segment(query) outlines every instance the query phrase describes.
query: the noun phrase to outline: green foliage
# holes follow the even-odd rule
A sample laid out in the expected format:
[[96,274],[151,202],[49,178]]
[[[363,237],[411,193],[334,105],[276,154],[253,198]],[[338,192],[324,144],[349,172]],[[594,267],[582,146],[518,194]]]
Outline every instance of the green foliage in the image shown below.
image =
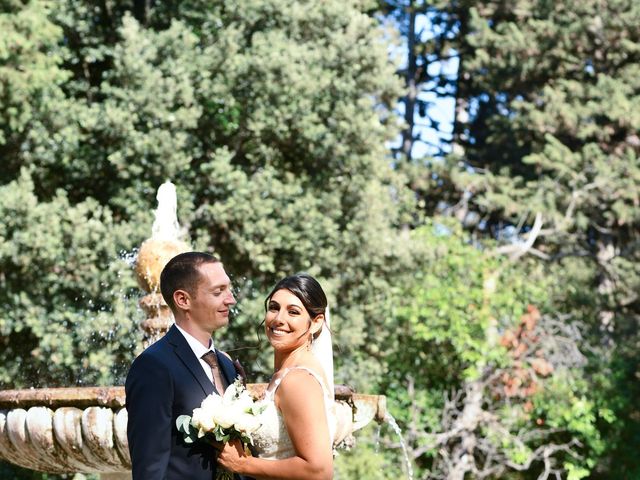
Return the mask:
[[[443,375],[449,363],[452,376],[447,375],[442,385],[476,377],[483,366],[490,362],[503,362],[504,353],[494,347],[500,332],[514,324],[526,310],[527,304],[535,303],[544,308],[546,291],[543,278],[523,277],[513,266],[469,243],[459,224],[445,218],[437,218],[412,232],[412,241],[421,246],[421,255],[417,256],[416,270],[398,292],[399,304],[394,313],[394,324],[406,327],[399,344],[408,339],[421,345],[414,351],[409,352],[401,348],[392,350],[401,356],[406,354],[408,363],[429,356],[431,351],[444,368],[437,376]],[[411,371],[402,367],[401,372]]]
[[[304,269],[319,277],[328,291],[337,351],[337,380],[364,392],[385,392],[390,410],[406,430],[420,475],[426,473],[438,452],[428,449],[429,435],[439,430],[447,393],[480,379],[487,370],[515,368],[512,356],[497,344],[501,335],[518,323],[529,304],[583,326],[588,366],[555,371],[526,412],[522,402],[502,403],[485,392],[484,401],[511,430],[506,438],[486,429],[484,435],[520,465],[538,444],[513,442],[513,430],[558,429],[549,441],[580,440],[582,459],[561,457],[569,478],[634,478],[640,470],[632,447],[638,443],[638,309],[639,151],[638,76],[640,7],[633,2],[548,1],[409,3],[430,17],[436,36],[415,46],[425,66],[442,56],[460,55],[453,154],[445,159],[422,159],[393,172],[385,145],[399,130],[390,108],[402,93],[385,38],[363,11],[374,8],[373,2],[284,0],[147,2],[99,1],[0,1],[0,199],[0,386],[8,387],[119,383],[138,346],[136,288],[130,269],[118,256],[138,246],[149,235],[156,188],[168,178],[178,184],[179,218],[195,247],[219,254],[232,275],[240,301],[231,325],[215,341],[244,361],[256,382],[271,372],[268,345],[255,345],[265,294],[280,276]],[[377,450],[370,431],[353,452],[341,453],[336,462],[336,478],[387,478],[400,476],[399,451]],[[544,226],[533,247],[538,259],[510,263],[492,254],[507,226],[528,225],[540,211]],[[455,223],[436,217],[409,234],[404,226],[420,223],[413,193],[424,212],[453,211],[475,232],[468,236]],[[451,91],[453,80],[443,75],[430,85],[426,67],[417,81],[439,93]],[[529,479],[539,465],[524,473],[507,472],[505,478]],[[399,2],[383,2],[387,11],[408,12]]]
[[[533,0],[508,3],[485,2],[445,2],[440,6],[456,24],[457,34],[435,38],[432,43],[452,46],[460,57],[452,154],[445,160],[424,159],[407,168],[425,211],[455,213],[482,243],[504,239],[507,244],[515,239],[506,227],[515,230],[518,243],[527,239],[536,213],[541,215],[542,227],[532,249],[550,288],[550,308],[583,325],[583,349],[590,362],[579,376],[589,384],[580,388],[594,417],[588,419],[571,410],[577,421],[597,426],[598,432],[582,431],[578,424],[571,426],[589,438],[587,458],[601,457],[595,466],[585,466],[597,478],[634,478],[638,469],[634,456],[628,454],[625,445],[639,437],[638,409],[626,400],[637,396],[639,302],[638,248],[640,172],[638,132],[638,77],[640,7],[629,1],[608,2],[606,9],[597,1],[550,2]],[[585,473],[578,468],[572,475]]]
[[3,159],[3,170],[7,176],[16,175],[20,167],[18,159],[22,145],[32,139],[30,132],[51,120],[51,106],[63,99],[59,84],[69,78],[69,74],[60,68],[61,57],[54,47],[61,38],[61,29],[47,18],[48,10],[43,2],[33,1],[31,2],[6,2],[0,5],[0,29],[3,33],[0,42],[0,119],[0,155]]
[[403,455],[401,448],[391,449],[381,442],[381,436],[389,437],[393,442],[398,440],[387,426],[370,425],[356,433],[357,441],[355,448],[345,450],[339,449],[334,461],[334,479],[339,480],[355,479],[390,480],[406,477]]
[[[394,232],[411,202],[401,180],[386,163],[384,141],[394,133],[393,122],[380,122],[386,103],[399,93],[382,39],[372,20],[358,11],[358,2],[302,2],[294,8],[285,8],[277,0],[230,5],[226,2],[204,6],[196,2],[159,6],[133,16],[124,3],[78,2],[52,5],[48,12],[35,1],[6,15],[7,23],[19,25],[22,15],[46,25],[32,48],[11,62],[29,65],[27,56],[42,51],[48,84],[33,83],[23,96],[14,98],[29,107],[41,100],[47,107],[33,120],[11,128],[13,168],[2,177],[9,200],[2,208],[24,223],[5,225],[6,309],[18,312],[3,323],[3,343],[21,345],[37,362],[54,347],[57,353],[48,377],[70,379],[86,369],[75,364],[74,341],[64,334],[45,341],[53,325],[76,325],[85,308],[95,312],[94,328],[128,321],[125,332],[134,330],[131,310],[101,291],[100,283],[127,290],[133,283],[116,277],[117,253],[138,246],[148,233],[156,188],[169,177],[178,185],[179,217],[197,247],[217,252],[236,279],[243,306],[221,344],[227,348],[254,343],[254,328],[263,316],[260,299],[280,276],[305,269],[320,277],[331,295],[335,331],[340,342],[352,349],[343,358],[344,364],[357,364],[368,356],[358,348],[371,340],[361,333],[367,314],[384,306],[384,300],[370,301],[386,291],[394,270],[403,268],[406,246]],[[256,366],[253,375],[269,373],[267,348],[243,354],[245,362]],[[109,374],[84,375],[86,381],[109,381]],[[102,371],[99,362],[113,363],[109,356],[95,359],[95,369]],[[68,265],[74,275],[59,275],[60,265]],[[3,378],[8,382],[13,372],[9,361]],[[33,235],[36,227],[52,230],[45,235]]]
[[139,345],[137,291],[130,269],[118,256],[138,246],[149,235],[156,188],[168,178],[178,185],[179,217],[195,247],[217,253],[233,276],[241,302],[230,328],[215,341],[251,366],[251,377],[258,382],[271,371],[268,345],[244,351],[241,347],[255,344],[254,333],[263,315],[262,298],[279,277],[302,269],[318,275],[331,297],[332,328],[341,349],[338,380],[363,388],[371,384],[371,377],[358,374],[381,366],[366,350],[377,349],[376,332],[385,322],[391,278],[408,265],[407,243],[398,236],[397,226],[406,221],[412,202],[402,178],[391,170],[384,142],[395,134],[396,124],[390,116],[390,104],[400,92],[377,24],[359,11],[361,2],[256,0],[249,2],[163,2],[131,12],[131,2],[2,2],[0,53],[0,151],[5,167],[0,178],[1,212],[6,220],[0,228],[0,346],[0,386],[9,387],[120,383]]
[[19,179],[0,187],[0,194],[3,198],[0,213],[6,220],[0,227],[0,277],[2,314],[0,320],[0,339],[5,360],[0,375],[0,383],[7,386],[57,386],[68,384],[113,381],[114,375],[123,375],[124,361],[130,357],[137,333],[131,320],[137,316],[134,304],[126,299],[136,287],[127,265],[117,259],[119,248],[126,244],[128,229],[115,224],[109,211],[91,199],[75,205],[70,204],[65,192],[59,191],[50,202],[39,202],[34,192],[34,183],[25,169]]
[[[515,7],[498,7],[480,2],[472,9],[469,27],[474,33],[463,40],[472,51],[464,64],[469,76],[466,86],[477,105],[477,110],[468,123],[473,142],[464,145],[465,165],[482,168],[482,172],[456,174],[458,185],[473,192],[472,204],[495,221],[521,222],[537,212],[543,213],[544,231],[538,243],[546,258],[571,255],[586,256],[598,264],[597,279],[600,308],[620,314],[623,324],[627,305],[633,304],[639,280],[631,265],[639,259],[635,236],[640,222],[638,211],[640,176],[637,135],[640,119],[637,113],[638,68],[636,62],[622,59],[635,58],[640,50],[636,25],[640,15],[640,8],[627,2],[615,2],[604,12],[598,2],[574,2],[559,4],[544,2],[527,2]],[[615,283],[615,288],[607,287],[607,280]]]
[[[554,312],[555,306],[548,295],[552,282],[536,262],[510,263],[471,243],[459,224],[451,219],[437,218],[412,232],[413,243],[419,245],[415,272],[397,291],[397,304],[390,324],[395,326],[393,334],[383,340],[388,348],[384,361],[386,369],[379,388],[387,395],[391,412],[406,432],[411,452],[418,452],[415,461],[419,472],[431,471],[440,452],[434,448],[434,435],[452,427],[444,423],[446,401],[456,391],[491,376],[501,379],[522,367],[522,360],[504,347],[500,339],[507,331],[516,329],[531,303],[544,312]],[[572,438],[578,439],[582,458],[576,461],[570,454],[564,457],[571,470],[580,467],[592,469],[604,446],[598,426],[599,407],[589,395],[589,385],[580,369],[558,364],[549,380],[539,379],[539,392],[506,398],[500,379],[483,386],[481,406],[502,425],[498,430],[493,423],[479,434],[496,447],[499,452],[515,464],[525,464],[534,450],[546,441],[561,444]],[[538,431],[525,442],[516,437],[524,431]],[[535,462],[529,470],[537,471]],[[554,341],[546,336],[544,342]],[[571,341],[558,336],[562,342]]]

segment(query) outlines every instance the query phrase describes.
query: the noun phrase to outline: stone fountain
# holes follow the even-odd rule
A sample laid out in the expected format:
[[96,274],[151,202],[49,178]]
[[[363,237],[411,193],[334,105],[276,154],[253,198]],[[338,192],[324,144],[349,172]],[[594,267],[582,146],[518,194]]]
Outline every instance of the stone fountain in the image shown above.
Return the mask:
[[[131,464],[126,433],[127,417],[124,386],[107,387],[78,387],[12,390],[0,391],[0,459],[28,469],[51,473],[85,473],[100,474],[102,480],[122,480],[131,478],[130,469]],[[191,249],[187,244],[179,240],[181,233],[177,222],[175,186],[168,181],[158,189],[158,207],[151,237],[141,245],[136,266],[138,281],[147,294],[139,302],[146,315],[141,327],[144,332],[143,343],[145,347],[160,338],[173,323],[173,316],[158,291],[160,272],[168,260],[178,253]],[[373,420],[383,422],[386,412],[385,396],[355,394],[349,387],[337,385],[335,389],[336,409],[338,416],[338,429],[336,443],[353,444],[353,433]],[[266,384],[251,384],[247,387],[256,398],[266,389]]]

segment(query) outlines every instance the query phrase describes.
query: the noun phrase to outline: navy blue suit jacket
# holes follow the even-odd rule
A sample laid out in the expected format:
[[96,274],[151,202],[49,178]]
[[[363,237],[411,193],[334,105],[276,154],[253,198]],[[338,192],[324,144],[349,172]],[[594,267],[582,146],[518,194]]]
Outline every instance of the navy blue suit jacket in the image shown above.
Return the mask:
[[[183,435],[176,430],[176,419],[183,414],[191,415],[194,409],[200,406],[203,399],[216,390],[186,340],[176,327],[172,326],[165,336],[149,347],[135,359],[128,373],[125,385],[128,420],[127,433],[132,462],[133,480],[211,480],[216,477],[215,449],[203,441],[188,445],[183,440]],[[233,383],[237,375],[234,365],[224,354],[216,352],[223,376],[228,384]]]

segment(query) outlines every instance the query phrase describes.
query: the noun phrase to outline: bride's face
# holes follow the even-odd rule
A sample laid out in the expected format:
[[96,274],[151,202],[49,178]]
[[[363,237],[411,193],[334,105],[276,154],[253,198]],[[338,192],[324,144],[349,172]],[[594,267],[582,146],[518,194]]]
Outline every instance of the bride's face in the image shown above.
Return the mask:
[[300,299],[288,290],[282,289],[275,292],[269,301],[265,318],[266,335],[275,349],[292,350],[307,344],[310,340],[311,335],[321,328],[322,315],[312,319]]

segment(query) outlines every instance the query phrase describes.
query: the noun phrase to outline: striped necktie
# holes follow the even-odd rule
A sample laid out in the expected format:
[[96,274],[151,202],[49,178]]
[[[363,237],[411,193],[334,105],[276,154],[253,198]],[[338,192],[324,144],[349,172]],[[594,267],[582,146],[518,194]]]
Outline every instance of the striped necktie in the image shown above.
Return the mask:
[[213,377],[213,382],[216,389],[219,395],[223,395],[225,388],[225,384],[224,379],[221,373],[216,354],[210,350],[201,357],[211,368],[212,373]]

